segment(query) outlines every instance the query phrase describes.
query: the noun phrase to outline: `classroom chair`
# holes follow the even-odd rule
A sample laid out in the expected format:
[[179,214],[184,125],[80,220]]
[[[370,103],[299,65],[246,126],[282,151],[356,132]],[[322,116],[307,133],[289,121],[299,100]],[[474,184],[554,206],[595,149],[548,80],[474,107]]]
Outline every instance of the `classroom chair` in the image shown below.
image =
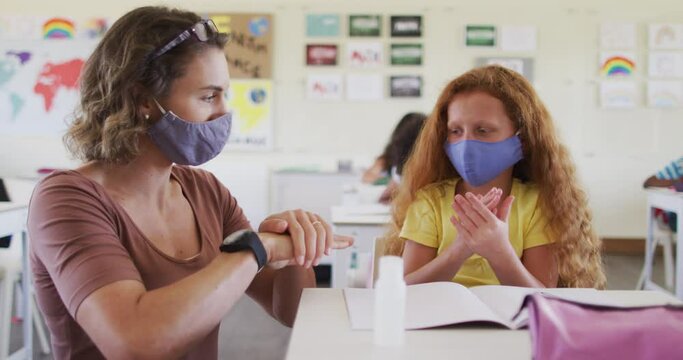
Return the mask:
[[[676,235],[671,229],[669,225],[663,221],[662,217],[655,217],[653,220],[653,242],[650,244],[652,253],[654,254],[658,246],[662,246],[664,264],[665,288],[671,292],[675,292],[674,267],[673,246],[676,239]],[[645,263],[637,284],[635,289],[640,290],[645,289],[646,281],[651,281],[652,268],[653,263]],[[653,255],[653,262],[657,258]],[[646,278],[648,273],[650,274],[650,278]]]
[[386,246],[388,241],[385,237],[376,237],[373,242],[372,251],[373,257],[372,266],[371,264],[369,287],[374,289],[374,285],[377,280],[378,276],[378,271],[376,270],[379,263],[379,258],[384,255]]
[[[6,239],[7,246],[0,248],[0,281],[2,285],[0,288],[0,359],[6,359],[9,355],[10,328],[12,320],[12,306],[15,298],[15,294],[21,294],[21,292],[14,292],[22,276],[22,244],[21,223],[11,228],[4,229],[0,229],[0,239]],[[20,309],[21,300],[16,302],[16,313],[19,314],[23,311],[32,311],[33,324],[36,329],[42,353],[45,354],[50,354],[50,348],[45,331],[41,314],[38,310],[34,299],[30,303],[30,309]],[[0,201],[10,201],[8,194],[3,181],[0,178]]]
[[[6,358],[9,354],[10,325],[12,321],[12,305],[15,298],[15,288],[22,275],[21,241],[12,241],[9,248],[4,249],[0,249],[0,280],[2,283],[2,295],[0,295],[0,359]],[[38,310],[34,299],[30,303],[31,309],[23,309],[23,311],[32,311],[33,324],[37,333],[42,354],[50,354],[50,347],[43,324],[43,320],[40,311]],[[21,239],[21,234],[13,234],[13,239]],[[22,302],[17,302],[17,305]]]

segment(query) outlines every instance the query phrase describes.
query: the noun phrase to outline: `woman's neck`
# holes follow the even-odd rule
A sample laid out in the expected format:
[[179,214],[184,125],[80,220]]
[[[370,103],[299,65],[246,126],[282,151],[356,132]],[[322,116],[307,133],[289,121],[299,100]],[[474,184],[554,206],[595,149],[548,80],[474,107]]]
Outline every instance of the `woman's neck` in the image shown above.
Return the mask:
[[146,199],[154,203],[161,203],[170,190],[172,165],[158,150],[151,142],[142,140],[140,144],[140,154],[127,164],[107,164],[99,162],[92,162],[78,169],[78,171],[102,185],[109,193],[118,198],[127,198]]

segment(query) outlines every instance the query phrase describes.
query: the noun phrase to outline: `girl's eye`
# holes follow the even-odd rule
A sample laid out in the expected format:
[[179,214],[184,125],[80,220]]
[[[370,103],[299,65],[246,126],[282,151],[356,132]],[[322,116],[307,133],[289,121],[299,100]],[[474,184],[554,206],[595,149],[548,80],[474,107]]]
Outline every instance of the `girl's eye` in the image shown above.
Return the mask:
[[459,129],[451,129],[450,132],[452,134],[460,134],[461,132],[461,130]]
[[489,130],[485,128],[479,128],[478,127],[477,132],[484,134],[489,132]]

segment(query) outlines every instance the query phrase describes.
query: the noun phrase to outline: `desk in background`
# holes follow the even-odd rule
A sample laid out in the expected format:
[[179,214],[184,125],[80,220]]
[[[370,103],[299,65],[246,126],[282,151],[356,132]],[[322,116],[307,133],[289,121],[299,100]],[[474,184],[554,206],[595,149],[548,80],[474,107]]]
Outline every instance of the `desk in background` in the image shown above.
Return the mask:
[[[291,360],[300,360],[324,358],[329,360],[342,359],[372,359],[376,360],[421,359],[522,359],[527,360],[531,358],[531,340],[528,330],[511,330],[470,325],[444,328],[407,331],[404,346],[393,350],[373,347],[373,331],[355,331],[351,329],[342,289],[304,289],[292,333],[286,359]],[[605,294],[624,306],[641,304],[643,300],[663,300],[677,302],[669,295],[654,291],[612,291],[606,290]]]
[[[347,276],[347,271],[350,266],[350,259],[353,251],[363,255],[363,257],[371,261],[373,257],[373,245],[375,238],[384,235],[391,220],[390,211],[390,207],[385,205],[375,204],[369,205],[335,206],[331,207],[332,221],[336,233],[353,236],[355,239],[354,247],[335,251],[332,269],[332,277],[331,286],[335,288],[341,288],[346,287]],[[362,270],[366,272],[370,269],[366,265]]]
[[677,238],[675,272],[675,278],[674,293],[679,299],[683,299],[683,193],[673,191],[664,189],[646,189],[647,197],[647,231],[645,255],[645,261],[643,271],[644,282],[643,285],[645,289],[651,289],[663,291],[668,291],[651,281],[652,269],[652,264],[656,248],[654,241],[654,209],[657,208],[676,213],[677,219]]
[[[24,347],[9,356],[9,359],[32,359],[32,348],[33,340],[31,302],[31,286],[26,286],[31,283],[30,272],[28,261],[28,241],[26,229],[26,223],[28,207],[28,201],[24,202],[6,202],[0,203],[0,236],[13,234],[12,242],[20,241],[22,262],[23,306],[24,311],[23,326],[23,333]],[[2,352],[7,352],[9,348],[10,334],[11,305],[13,299],[9,298],[7,303],[0,304],[5,307],[1,313],[5,314],[6,318],[0,319],[3,329],[0,333],[3,338],[0,341],[0,357],[2,357]],[[3,285],[14,286],[12,277],[5,273],[3,281]],[[4,251],[10,251],[10,249],[1,249]],[[21,238],[16,238],[18,234]]]

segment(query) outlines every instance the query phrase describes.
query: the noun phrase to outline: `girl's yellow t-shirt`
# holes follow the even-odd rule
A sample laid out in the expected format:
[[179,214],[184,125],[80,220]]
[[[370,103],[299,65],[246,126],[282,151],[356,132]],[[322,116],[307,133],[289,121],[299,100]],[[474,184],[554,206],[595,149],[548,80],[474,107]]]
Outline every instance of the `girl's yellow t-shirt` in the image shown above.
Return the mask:
[[[417,192],[416,199],[408,209],[402,229],[399,237],[430,247],[438,249],[437,254],[445,250],[456,238],[457,231],[449,220],[455,213],[451,207],[454,197],[455,189],[458,179],[451,179],[426,186]],[[545,229],[547,222],[538,205],[538,190],[533,184],[523,183],[517,179],[513,179],[511,194],[515,197],[509,217],[509,239],[518,257],[521,258],[523,250],[534,247],[551,243],[552,241],[547,235]],[[466,260],[452,281],[468,286],[500,284],[493,270],[486,259],[476,253]]]

